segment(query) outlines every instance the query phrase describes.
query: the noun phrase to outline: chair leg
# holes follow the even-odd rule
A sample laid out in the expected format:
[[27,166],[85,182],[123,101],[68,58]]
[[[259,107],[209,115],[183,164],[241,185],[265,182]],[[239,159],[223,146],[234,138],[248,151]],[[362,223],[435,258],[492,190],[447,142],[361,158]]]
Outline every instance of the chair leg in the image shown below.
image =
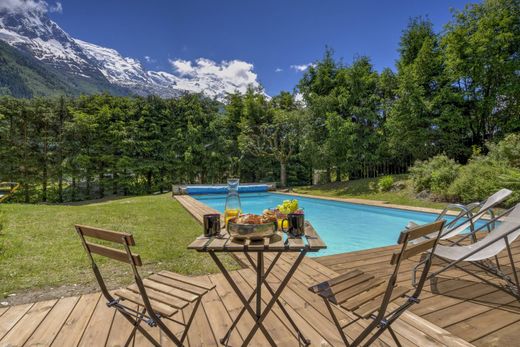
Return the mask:
[[[142,321],[142,318],[138,320],[134,319],[134,317],[123,309],[124,308],[118,308],[118,311],[135,327],[133,328],[137,330],[141,333],[156,347],[161,347],[161,344],[154,339],[140,324],[140,321]],[[135,337],[135,333],[134,331],[134,335]],[[145,311],[144,309],[143,314]]]
[[177,346],[180,347],[184,346],[183,344],[175,335],[164,323],[161,319],[157,319],[159,320],[156,320],[158,328],[159,326],[160,331],[164,332],[169,339]]
[[337,319],[336,315],[334,313],[329,301],[325,298],[323,298],[324,301],[326,305],[330,315],[332,318],[343,341],[345,345],[346,346],[350,346],[350,345],[345,334],[341,325]]
[[388,326],[388,328],[389,332],[397,346],[399,347],[403,347],[402,346],[399,341],[395,333],[391,327],[392,326]]
[[186,337],[192,322],[199,306],[201,302],[202,298],[203,297],[199,297],[196,302],[189,319],[185,326],[185,328],[182,336],[180,340],[181,343],[183,343]]

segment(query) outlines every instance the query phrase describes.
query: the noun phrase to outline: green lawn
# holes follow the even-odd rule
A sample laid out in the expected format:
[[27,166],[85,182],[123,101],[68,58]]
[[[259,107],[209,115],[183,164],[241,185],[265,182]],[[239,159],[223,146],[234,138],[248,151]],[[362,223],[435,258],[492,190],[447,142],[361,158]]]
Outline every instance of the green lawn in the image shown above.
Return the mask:
[[420,207],[438,208],[443,209],[448,204],[444,202],[435,202],[421,199],[417,199],[412,186],[406,175],[394,175],[394,182],[403,182],[406,186],[399,191],[385,192],[379,192],[377,186],[378,178],[362,179],[345,182],[337,182],[315,186],[293,188],[294,192],[299,193],[344,198],[354,198],[386,201],[390,203],[404,205]]
[[[193,239],[201,234],[201,227],[169,193],[162,195],[133,197],[103,202],[71,206],[53,205],[1,204],[0,211],[4,216],[4,228],[0,233],[0,297],[17,291],[34,288],[43,288],[66,284],[91,284],[95,282],[87,257],[73,226],[75,224],[84,224],[133,233],[137,244],[134,251],[140,254],[144,263],[142,274],[165,269],[180,273],[194,275],[219,271],[208,256],[185,248]],[[130,268],[127,264],[101,259],[102,271],[112,278],[111,287],[131,282]],[[237,267],[236,263],[229,257],[223,257],[229,268]]]

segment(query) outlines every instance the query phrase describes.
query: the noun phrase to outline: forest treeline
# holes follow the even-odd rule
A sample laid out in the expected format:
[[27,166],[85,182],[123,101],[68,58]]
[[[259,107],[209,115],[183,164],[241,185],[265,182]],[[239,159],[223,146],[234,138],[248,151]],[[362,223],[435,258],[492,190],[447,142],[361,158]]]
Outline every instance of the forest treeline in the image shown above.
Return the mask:
[[269,99],[261,90],[250,89],[244,94],[230,94],[224,104],[200,95],[187,95],[174,99],[162,99],[158,97],[117,97],[106,94],[89,96],[27,99],[0,98],[0,180],[18,181],[23,185],[16,198],[26,202],[82,200],[112,194],[136,194],[167,190],[172,183],[214,183],[224,181],[226,177],[237,176],[244,181],[278,181],[283,185],[309,184],[316,169],[322,171],[325,181],[353,178],[365,169],[368,163],[383,173],[388,166],[422,160],[441,154],[463,164],[476,152],[486,151],[490,143],[497,142],[510,133],[520,132],[520,2],[516,0],[487,0],[453,13],[452,19],[440,32],[436,32],[428,18],[413,18],[402,34],[395,71],[387,68],[378,73],[368,57],[361,56],[348,63],[336,58],[331,48],[304,73],[293,93],[283,92]]

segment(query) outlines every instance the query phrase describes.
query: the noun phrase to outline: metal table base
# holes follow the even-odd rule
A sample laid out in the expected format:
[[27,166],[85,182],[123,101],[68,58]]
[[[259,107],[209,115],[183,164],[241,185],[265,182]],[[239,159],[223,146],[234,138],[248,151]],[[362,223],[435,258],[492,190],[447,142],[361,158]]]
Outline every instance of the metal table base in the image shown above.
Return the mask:
[[[306,255],[307,250],[302,250],[282,281],[276,290],[275,290],[265,281],[283,252],[278,252],[266,271],[264,273],[264,251],[256,251],[244,252],[245,256],[256,271],[256,286],[254,290],[250,295],[248,299],[246,299],[213,250],[208,252],[213,260],[237,295],[244,306],[234,320],[231,326],[225,335],[220,341],[222,344],[226,345],[232,332],[246,310],[256,322],[243,342],[242,346],[247,346],[259,328],[272,346],[276,346],[276,344],[265,327],[263,322],[276,303],[296,331],[299,342],[306,346],[310,345],[310,340],[306,338],[297,326],[279,299],[281,294],[296,270]],[[262,311],[262,284],[268,291],[273,296]],[[256,295],[256,306],[254,310],[250,303]],[[257,252],[257,259],[255,263],[250,254]]]

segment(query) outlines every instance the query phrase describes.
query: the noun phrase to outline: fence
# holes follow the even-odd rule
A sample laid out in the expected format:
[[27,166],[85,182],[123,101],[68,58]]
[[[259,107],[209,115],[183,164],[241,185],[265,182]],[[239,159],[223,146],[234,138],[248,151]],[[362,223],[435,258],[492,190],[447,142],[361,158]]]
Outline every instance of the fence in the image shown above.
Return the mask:
[[411,156],[406,158],[396,159],[388,159],[380,160],[376,162],[367,162],[365,161],[361,162],[358,169],[351,170],[349,173],[349,179],[372,178],[387,175],[403,174],[408,172],[408,168],[414,164]]

